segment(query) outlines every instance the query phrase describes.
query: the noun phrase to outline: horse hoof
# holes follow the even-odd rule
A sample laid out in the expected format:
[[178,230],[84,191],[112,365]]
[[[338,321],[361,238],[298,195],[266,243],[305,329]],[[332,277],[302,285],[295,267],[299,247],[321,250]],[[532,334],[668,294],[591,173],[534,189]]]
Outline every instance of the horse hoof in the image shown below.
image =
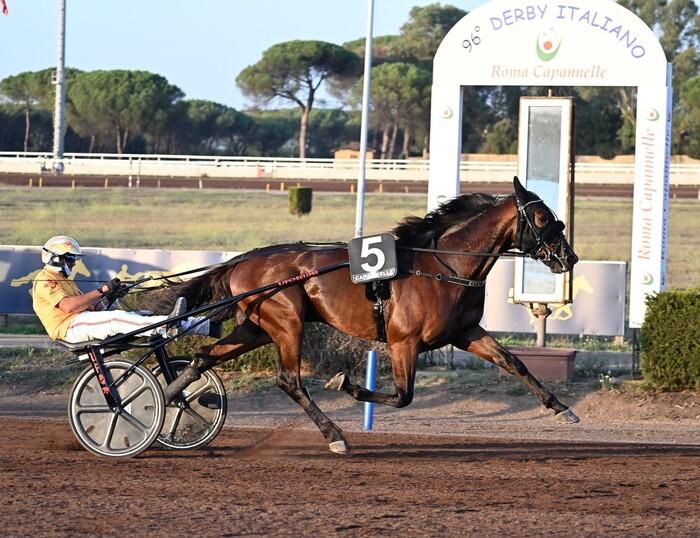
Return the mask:
[[337,441],[329,443],[329,450],[334,453],[344,455],[350,455],[351,451],[347,443],[343,440],[339,440],[341,441]]
[[346,377],[344,373],[337,373],[334,377],[327,382],[324,386],[325,390],[335,390],[339,391],[343,390],[343,388],[346,382]]
[[570,408],[556,414],[555,417],[558,422],[564,424],[572,424],[580,422],[579,418]]

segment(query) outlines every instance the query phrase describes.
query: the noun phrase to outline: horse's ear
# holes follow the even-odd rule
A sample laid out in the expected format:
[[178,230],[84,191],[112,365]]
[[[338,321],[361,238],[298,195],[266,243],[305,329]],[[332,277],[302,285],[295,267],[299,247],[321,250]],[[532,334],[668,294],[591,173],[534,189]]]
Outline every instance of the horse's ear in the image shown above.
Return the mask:
[[526,197],[527,191],[523,186],[517,176],[514,176],[513,180],[513,184],[514,190],[516,194],[519,199],[525,199]]

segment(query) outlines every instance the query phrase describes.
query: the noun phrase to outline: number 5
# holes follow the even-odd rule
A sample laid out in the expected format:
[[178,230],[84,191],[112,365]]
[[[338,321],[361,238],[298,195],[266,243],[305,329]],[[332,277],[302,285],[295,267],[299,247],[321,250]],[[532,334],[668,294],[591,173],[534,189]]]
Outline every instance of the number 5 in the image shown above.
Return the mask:
[[361,267],[364,271],[371,272],[376,272],[384,266],[386,260],[384,252],[379,248],[370,248],[370,245],[383,242],[381,236],[376,236],[374,237],[363,238],[362,247],[360,255],[362,259],[365,259],[372,255],[376,256],[377,260],[375,264],[371,265],[368,263],[362,263]]

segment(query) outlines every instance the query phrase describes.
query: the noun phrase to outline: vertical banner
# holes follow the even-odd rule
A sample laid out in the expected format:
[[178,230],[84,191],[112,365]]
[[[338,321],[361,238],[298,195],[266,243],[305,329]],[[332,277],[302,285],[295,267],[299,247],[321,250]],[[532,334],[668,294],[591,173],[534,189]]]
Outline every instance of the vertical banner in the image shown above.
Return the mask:
[[667,87],[639,88],[637,106],[636,154],[630,283],[629,327],[638,328],[643,324],[646,308],[645,302],[648,295],[664,290],[666,286],[666,248],[668,232],[669,173],[670,159],[672,90],[669,64],[669,83]]

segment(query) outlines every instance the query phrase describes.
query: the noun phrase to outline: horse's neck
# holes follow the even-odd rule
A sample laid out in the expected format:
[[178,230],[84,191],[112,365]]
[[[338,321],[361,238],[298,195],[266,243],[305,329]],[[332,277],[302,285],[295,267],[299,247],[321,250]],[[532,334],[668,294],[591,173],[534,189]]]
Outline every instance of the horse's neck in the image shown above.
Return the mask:
[[[508,250],[513,244],[517,212],[513,203],[506,202],[487,210],[465,223],[448,230],[437,242],[437,249],[467,252],[497,254]],[[455,256],[455,263],[450,265],[465,278],[483,280],[497,261],[498,257],[461,256]]]

